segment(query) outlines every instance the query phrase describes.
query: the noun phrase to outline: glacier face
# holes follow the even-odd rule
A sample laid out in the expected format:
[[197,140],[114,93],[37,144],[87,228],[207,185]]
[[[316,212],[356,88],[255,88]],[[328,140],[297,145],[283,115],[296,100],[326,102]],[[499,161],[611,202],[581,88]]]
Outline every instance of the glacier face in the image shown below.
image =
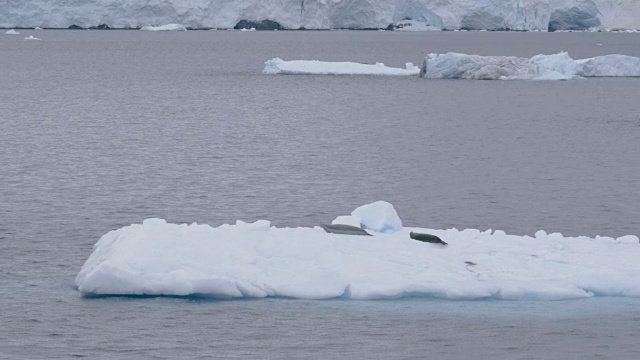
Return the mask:
[[427,26],[445,29],[498,30],[576,30],[594,27],[610,29],[640,29],[640,1],[636,0],[58,0],[12,0],[0,2],[0,28],[35,27],[65,28],[71,25],[87,27],[105,24],[113,28],[137,28],[149,25],[160,25],[177,23],[194,28],[232,28],[242,20],[254,21],[271,20],[288,29],[383,28],[406,19],[417,20]]

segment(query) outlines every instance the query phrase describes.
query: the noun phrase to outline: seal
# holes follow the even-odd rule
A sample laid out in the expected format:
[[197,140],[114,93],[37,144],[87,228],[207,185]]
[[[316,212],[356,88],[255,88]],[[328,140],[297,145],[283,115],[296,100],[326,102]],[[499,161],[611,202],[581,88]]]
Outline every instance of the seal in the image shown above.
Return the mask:
[[341,224],[322,224],[321,227],[328,233],[341,234],[348,235],[352,235],[373,236],[359,227],[349,225]]
[[448,244],[435,235],[419,233],[410,232],[410,238],[418,241],[436,244],[447,245],[449,245]]

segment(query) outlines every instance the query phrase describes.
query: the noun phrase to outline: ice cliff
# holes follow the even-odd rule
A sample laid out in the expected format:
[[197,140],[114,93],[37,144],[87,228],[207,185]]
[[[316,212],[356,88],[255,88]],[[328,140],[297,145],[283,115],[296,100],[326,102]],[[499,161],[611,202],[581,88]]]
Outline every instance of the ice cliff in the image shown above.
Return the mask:
[[242,21],[260,23],[266,19],[286,29],[383,28],[409,20],[413,20],[428,28],[454,29],[521,30],[579,30],[591,28],[620,29],[640,29],[640,1],[636,0],[187,0],[68,0],[62,1],[40,0],[13,0],[0,2],[0,27],[8,28],[21,27],[35,27],[66,28],[72,25],[87,27],[102,25],[118,28],[137,28],[149,25],[160,25],[177,23],[194,28],[232,28]]

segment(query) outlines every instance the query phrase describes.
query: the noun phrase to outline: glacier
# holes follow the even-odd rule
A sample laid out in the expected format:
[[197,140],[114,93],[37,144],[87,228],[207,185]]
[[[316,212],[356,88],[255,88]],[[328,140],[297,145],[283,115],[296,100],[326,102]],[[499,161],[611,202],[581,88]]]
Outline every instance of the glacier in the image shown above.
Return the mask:
[[640,3],[636,0],[190,0],[71,0],[61,1],[39,0],[13,0],[0,2],[0,28],[28,27],[65,28],[73,25],[85,28],[105,25],[111,28],[136,28],[176,23],[192,28],[210,28],[231,29],[242,23],[257,24],[269,21],[269,27],[292,29],[329,29],[340,28],[373,29],[393,28],[395,24],[410,24],[406,29],[531,30],[585,30],[590,28],[607,29],[640,29]]
[[[547,300],[578,299],[600,296],[640,297],[639,238],[634,235],[619,237],[566,237],[559,233],[536,232],[533,236],[510,235],[500,230],[449,229],[445,230],[405,227],[391,204],[380,202],[359,207],[350,215],[338,217],[336,221],[360,219],[385,232],[367,231],[374,236],[361,236],[330,234],[317,227],[279,228],[264,219],[249,223],[241,221],[214,227],[204,224],[172,224],[160,219],[150,219],[109,232],[101,237],[76,277],[75,285],[84,295],[155,295],[186,296],[195,294],[224,299],[278,297],[309,299],[339,298],[365,300],[423,296],[457,300],[490,299],[513,300]],[[434,234],[450,244],[446,247],[415,241],[409,238],[410,231]]]

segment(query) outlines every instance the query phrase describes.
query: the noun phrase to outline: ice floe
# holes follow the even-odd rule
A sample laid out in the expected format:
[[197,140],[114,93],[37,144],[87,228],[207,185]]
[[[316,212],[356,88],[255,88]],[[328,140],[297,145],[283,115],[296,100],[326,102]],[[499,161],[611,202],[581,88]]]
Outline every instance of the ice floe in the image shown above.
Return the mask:
[[7,35],[19,35],[20,33],[13,29],[9,30],[4,33]]
[[376,75],[399,76],[407,76],[416,75],[421,71],[419,67],[415,66],[411,63],[407,63],[404,68],[399,68],[387,67],[382,63],[370,64],[366,64],[350,62],[330,62],[311,60],[301,60],[285,61],[279,58],[275,58],[265,62],[263,73],[268,74],[310,75]]
[[187,31],[187,29],[184,25],[178,24],[166,24],[168,25],[156,26],[145,26],[140,29],[140,30],[145,31],[150,31],[154,32],[159,31]]
[[35,37],[31,35],[28,36],[23,39],[26,40],[35,40],[39,41],[42,40],[42,39]]
[[[344,298],[351,299],[381,299],[411,296],[426,296],[447,299],[528,299],[551,300],[586,298],[594,296],[640,296],[640,246],[637,235],[616,238],[602,237],[566,237],[558,233],[539,231],[533,236],[509,235],[502,231],[459,230],[455,229],[442,230],[402,227],[391,234],[366,230],[374,236],[362,236],[331,234],[319,228],[278,228],[263,220],[252,223],[238,221],[233,225],[212,226],[196,224],[171,224],[159,219],[147,219],[141,224],[134,224],[105,234],[93,247],[93,251],[78,274],[75,283],[81,293],[112,295],[174,295],[183,296],[197,294],[223,298],[260,298],[269,296],[314,299]],[[399,220],[384,202],[360,208],[347,218],[372,219],[375,228],[397,227]],[[448,243],[447,247],[412,240],[408,235],[411,231],[435,235]]]

